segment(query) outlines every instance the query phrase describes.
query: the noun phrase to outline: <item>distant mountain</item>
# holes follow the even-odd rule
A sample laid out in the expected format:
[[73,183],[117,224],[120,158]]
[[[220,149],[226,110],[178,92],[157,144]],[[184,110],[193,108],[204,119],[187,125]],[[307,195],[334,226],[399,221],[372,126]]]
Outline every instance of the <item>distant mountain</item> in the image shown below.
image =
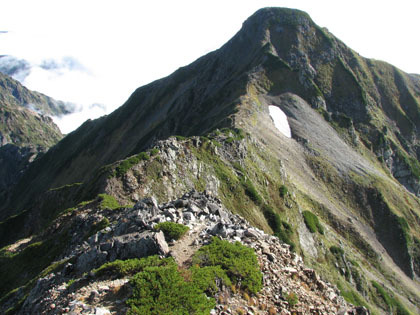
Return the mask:
[[19,59],[9,55],[3,55],[1,56],[0,57],[0,72],[11,77],[12,77],[21,82],[28,76],[30,72],[31,66],[29,62],[23,59]]
[[[169,76],[137,89],[124,105],[106,117],[84,123],[32,164],[12,191],[4,195],[1,205],[0,239],[4,248],[2,265],[21,263],[21,269],[33,265],[30,273],[9,275],[8,289],[19,288],[3,298],[3,305],[13,305],[18,310],[27,294],[48,300],[41,285],[60,291],[63,285],[52,281],[75,281],[79,284],[64,292],[78,294],[78,290],[92,280],[76,273],[70,265],[87,260],[92,268],[116,259],[125,259],[124,250],[116,250],[126,239],[141,242],[137,226],[152,230],[155,223],[182,216],[177,208],[186,208],[182,222],[210,215],[201,203],[201,210],[188,203],[166,203],[194,190],[219,198],[224,207],[246,219],[251,224],[276,236],[303,257],[305,265],[314,269],[327,281],[336,285],[330,296],[334,300],[339,292],[349,303],[369,308],[372,313],[382,314],[390,311],[401,314],[419,313],[420,300],[420,129],[420,83],[418,75],[407,74],[387,63],[363,58],[327,31],[314,23],[306,13],[293,9],[267,8],[258,11],[244,22],[242,29],[221,48],[176,71]],[[271,312],[293,312],[306,301],[304,293],[292,300],[288,289],[278,289],[279,301]],[[292,138],[286,137],[276,128],[270,115],[269,106],[278,107],[286,114]],[[231,235],[235,229],[221,213],[212,226],[217,236]],[[150,202],[155,215],[153,223],[142,221],[143,204],[155,198],[160,203]],[[39,248],[43,261],[21,262],[34,248]],[[301,275],[279,267],[278,273],[290,272],[295,281]],[[100,206],[109,196],[112,207]],[[8,275],[7,269],[0,269],[0,275]],[[271,260],[270,249],[262,249]],[[297,255],[288,262],[296,264]],[[302,284],[303,289],[311,290],[310,286]],[[52,272],[47,280],[45,270]]]
[[[0,99],[1,101],[10,105],[22,106],[45,115],[58,116],[71,113],[74,109],[74,105],[73,104],[55,100],[39,92],[31,91],[15,80],[8,75],[2,73],[0,68]],[[3,56],[0,61],[4,58]]]

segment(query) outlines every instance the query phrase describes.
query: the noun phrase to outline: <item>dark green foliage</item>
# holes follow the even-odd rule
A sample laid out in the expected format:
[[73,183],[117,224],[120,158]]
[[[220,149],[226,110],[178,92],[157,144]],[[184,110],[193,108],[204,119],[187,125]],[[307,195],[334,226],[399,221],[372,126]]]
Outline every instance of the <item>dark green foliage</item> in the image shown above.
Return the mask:
[[179,141],[186,140],[187,138],[183,136],[179,135],[176,135],[175,138]]
[[103,218],[102,220],[93,224],[92,225],[88,233],[86,234],[85,239],[86,239],[100,231],[109,226],[110,223],[108,219],[107,218]]
[[208,299],[201,289],[196,286],[194,282],[186,282],[177,269],[176,265],[167,265],[169,266],[152,267],[148,267],[142,272],[138,273],[131,279],[130,283],[133,288],[133,293],[131,298],[126,301],[130,308],[127,314],[157,315],[174,314],[184,315],[195,314],[209,314],[210,310],[215,306],[215,302],[213,298]]
[[277,213],[275,213],[274,209],[268,205],[264,205],[262,209],[267,222],[273,231],[275,233],[279,232],[282,228],[282,223],[280,217]]
[[155,227],[156,230],[161,231],[163,232],[167,241],[176,240],[180,239],[189,229],[188,227],[182,224],[180,224],[172,222],[164,222],[157,224]]
[[117,177],[121,177],[125,174],[126,174],[129,169],[140,162],[141,161],[145,161],[150,159],[150,155],[146,152],[143,152],[124,160],[117,166],[115,170],[115,174]]
[[410,169],[412,173],[415,177],[420,178],[420,164],[418,160],[412,157],[407,155],[405,152],[398,150],[396,152],[399,159],[401,159]]
[[162,259],[155,255],[139,259],[137,258],[125,260],[114,260],[116,261],[106,263],[93,271],[96,277],[106,275],[110,275],[115,276],[119,278],[135,274],[142,271],[148,267],[154,267],[174,265],[176,266],[176,264],[172,257]]
[[158,148],[154,148],[150,150],[150,156],[154,156],[158,154],[159,153],[159,149]]
[[246,195],[253,201],[258,205],[262,204],[263,201],[261,196],[259,194],[250,180],[242,178],[241,181],[242,184],[244,188]]
[[224,141],[227,143],[231,143],[235,140],[234,139],[233,137],[229,137]]
[[372,285],[374,286],[377,291],[377,293],[381,296],[385,303],[389,308],[392,312],[393,314],[402,315],[409,315],[411,314],[405,307],[398,299],[394,297],[389,295],[388,293],[381,285],[374,281],[372,281]]
[[100,208],[103,209],[108,209],[113,210],[118,208],[122,206],[118,203],[118,202],[113,196],[105,194],[100,194],[99,193],[98,198],[100,202]]
[[309,211],[303,211],[303,215],[304,221],[311,233],[316,233],[317,231],[321,234],[324,234],[324,230],[318,219],[318,218],[316,215]]
[[226,140],[226,142],[231,143],[234,141],[238,141],[244,139],[246,134],[245,133],[242,129],[236,128],[232,129],[228,128],[222,128],[221,131],[224,135],[229,136]]
[[279,193],[282,198],[283,198],[287,195],[288,191],[287,187],[285,185],[281,185],[279,189]]
[[220,282],[227,287],[231,286],[231,282],[225,271],[219,266],[213,266],[199,267],[195,266],[190,269],[191,275],[192,280],[197,287],[202,291],[212,295],[216,294],[219,290],[217,283]]
[[341,256],[344,255],[344,250],[341,248],[337,246],[331,246],[330,248],[330,252],[337,256]]
[[12,289],[24,285],[29,281],[37,278],[42,271],[44,269],[49,266],[54,259],[60,254],[68,239],[67,233],[63,232],[62,235],[42,241],[32,243],[20,252],[12,253],[3,248],[0,252],[0,297],[2,296]]
[[346,301],[356,306],[363,306],[368,307],[367,303],[366,302],[356,291],[352,290],[346,291],[342,291],[340,290],[341,295],[343,296]]
[[200,248],[193,257],[193,264],[197,264],[200,266],[219,266],[223,269],[234,284],[238,284],[240,282],[242,288],[252,293],[257,293],[262,287],[262,274],[259,268],[257,258],[253,249],[247,247],[237,242],[232,244],[227,241],[223,241],[215,237],[214,237],[211,243]]
[[292,236],[293,231],[290,225],[286,222],[282,221],[279,215],[275,212],[273,208],[268,205],[264,205],[262,209],[265,218],[267,222],[273,231],[275,236],[276,236],[283,242],[289,245],[291,250],[294,251],[296,246],[291,239],[291,234]]
[[287,301],[291,307],[294,307],[299,301],[297,295],[293,292],[291,292],[291,294],[290,292],[286,298]]

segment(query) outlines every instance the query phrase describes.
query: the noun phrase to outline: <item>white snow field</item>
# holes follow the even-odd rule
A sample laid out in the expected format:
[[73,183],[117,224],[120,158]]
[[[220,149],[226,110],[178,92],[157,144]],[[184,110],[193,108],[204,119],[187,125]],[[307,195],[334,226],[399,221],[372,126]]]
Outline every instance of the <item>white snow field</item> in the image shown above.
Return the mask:
[[271,105],[269,107],[268,105],[270,115],[273,120],[275,127],[284,135],[289,138],[291,138],[291,130],[286,115],[279,107]]

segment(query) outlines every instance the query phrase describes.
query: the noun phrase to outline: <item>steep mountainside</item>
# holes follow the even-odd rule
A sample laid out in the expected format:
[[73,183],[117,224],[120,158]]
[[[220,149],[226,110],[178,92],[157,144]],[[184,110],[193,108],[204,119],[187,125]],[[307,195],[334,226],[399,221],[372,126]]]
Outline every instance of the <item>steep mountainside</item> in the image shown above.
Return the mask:
[[[305,263],[335,285],[349,303],[367,306],[373,313],[416,314],[420,303],[420,187],[419,140],[420,112],[420,84],[417,75],[409,75],[386,63],[361,57],[325,30],[316,25],[305,12],[290,9],[268,8],[258,11],[245,22],[241,30],[224,46],[166,77],[136,90],[124,105],[108,116],[86,123],[63,139],[30,167],[14,190],[3,199],[1,209],[0,238],[3,245],[9,245],[24,237],[31,237],[3,249],[1,259],[7,264],[20,263],[37,245],[43,259],[26,275],[2,269],[2,274],[13,274],[7,279],[11,289],[22,286],[20,290],[10,292],[2,301],[25,303],[27,293],[39,293],[34,286],[36,279],[52,271],[52,262],[70,259],[68,239],[85,238],[69,225],[68,212],[91,220],[91,214],[82,215],[86,205],[103,194],[112,195],[120,204],[131,205],[146,197],[153,197],[163,204],[192,190],[205,191],[217,197],[228,210],[245,218],[250,224],[275,235],[303,257]],[[275,128],[267,106],[277,106],[287,115],[293,138],[286,137]],[[102,234],[113,231],[114,225],[108,230],[98,222],[114,221],[114,213],[101,213],[87,229],[100,238]],[[109,251],[101,248],[92,256],[103,262],[126,257],[119,252],[112,256]]]
[[47,149],[58,142],[62,137],[60,130],[54,123],[51,118],[35,111],[36,110],[43,112],[45,109],[47,114],[54,114],[63,113],[63,108],[58,107],[61,103],[64,107],[64,103],[56,101],[44,95],[37,92],[33,92],[23,87],[20,83],[9,77],[0,73],[0,186],[0,195],[5,196],[6,192],[17,182],[26,168],[36,157],[40,153],[45,153]]

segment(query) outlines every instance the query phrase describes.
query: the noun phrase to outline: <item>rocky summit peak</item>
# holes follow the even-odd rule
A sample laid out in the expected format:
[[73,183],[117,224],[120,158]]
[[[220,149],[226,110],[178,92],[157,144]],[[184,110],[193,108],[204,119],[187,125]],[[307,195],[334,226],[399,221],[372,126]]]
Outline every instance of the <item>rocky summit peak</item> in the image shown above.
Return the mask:
[[313,23],[309,15],[305,12],[300,10],[287,8],[273,7],[267,7],[261,9],[257,11],[244,22],[244,26],[253,25],[257,25],[260,27],[265,27],[274,25],[283,26],[288,26],[305,25],[309,23]]

